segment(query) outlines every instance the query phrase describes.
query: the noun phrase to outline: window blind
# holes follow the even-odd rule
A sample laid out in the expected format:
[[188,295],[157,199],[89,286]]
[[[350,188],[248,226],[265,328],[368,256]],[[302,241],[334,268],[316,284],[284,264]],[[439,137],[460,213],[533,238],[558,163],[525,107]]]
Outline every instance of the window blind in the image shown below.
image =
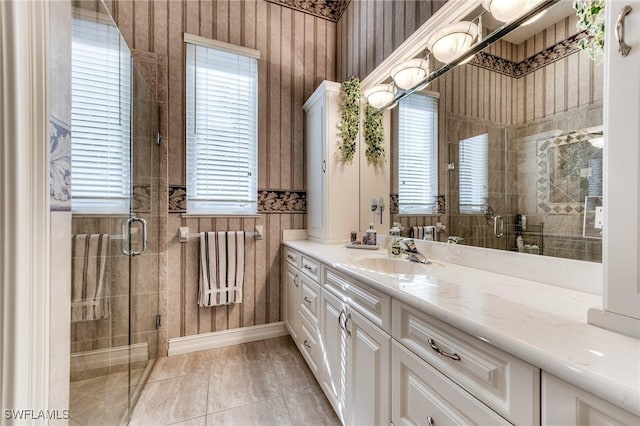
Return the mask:
[[488,196],[488,134],[483,134],[459,141],[459,203],[460,213],[469,214],[476,214],[483,213],[487,204]]
[[258,63],[256,58],[224,50],[187,43],[187,200],[187,213],[237,214],[254,214],[257,210],[257,95]]
[[72,211],[79,213],[128,213],[130,204],[131,172],[130,137],[131,125],[131,65],[129,51],[115,26],[74,17],[72,32],[71,99]]
[[399,163],[398,167],[399,185],[399,214],[429,214],[435,212],[437,202],[438,186],[438,157],[437,153],[438,137],[438,100],[434,97],[415,93],[402,100],[399,105],[399,124],[398,128],[399,142]]

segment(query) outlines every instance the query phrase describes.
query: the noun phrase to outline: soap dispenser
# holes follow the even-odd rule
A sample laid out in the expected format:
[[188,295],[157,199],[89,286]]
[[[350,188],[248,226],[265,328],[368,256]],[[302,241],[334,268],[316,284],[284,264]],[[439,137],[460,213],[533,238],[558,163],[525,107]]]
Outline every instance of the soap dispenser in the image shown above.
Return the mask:
[[373,246],[377,245],[377,233],[374,227],[374,223],[370,223],[369,228],[364,234],[363,237],[363,245],[369,245]]
[[388,247],[388,254],[390,258],[400,258],[402,253],[400,243],[400,228],[398,223],[394,223],[392,228],[389,232],[390,240],[391,240]]

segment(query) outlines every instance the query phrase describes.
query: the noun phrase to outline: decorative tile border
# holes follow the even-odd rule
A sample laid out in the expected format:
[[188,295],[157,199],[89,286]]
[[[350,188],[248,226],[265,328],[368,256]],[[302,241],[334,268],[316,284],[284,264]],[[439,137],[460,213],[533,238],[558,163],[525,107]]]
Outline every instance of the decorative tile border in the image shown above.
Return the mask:
[[[263,189],[258,191],[257,203],[258,213],[264,214],[279,213],[277,214],[298,213],[306,213],[307,208],[306,197],[306,191],[284,190],[273,190]],[[186,213],[186,186],[182,185],[170,185],[168,191],[168,195],[169,213]]]
[[71,211],[71,126],[64,123],[51,115],[50,123],[50,211]]
[[493,55],[483,52],[478,53],[470,63],[472,65],[515,78],[520,78],[568,56],[578,51],[578,41],[588,36],[583,31],[557,43],[526,59],[520,62],[515,62]]
[[[438,195],[434,202],[434,210],[432,214],[446,214],[446,195]],[[399,214],[399,194],[391,193],[389,199],[390,197],[390,214]]]
[[151,194],[152,192],[151,185],[133,185],[133,194],[132,207],[134,212],[139,213],[146,213],[151,212]]
[[306,191],[267,190],[260,190],[258,193],[258,213],[306,213],[307,208],[306,197]]
[[186,213],[186,186],[182,185],[170,185],[168,188],[168,207],[169,213]]
[[334,22],[338,22],[338,21],[346,9],[350,2],[350,0],[266,0],[266,1],[286,7],[305,13],[324,19]]

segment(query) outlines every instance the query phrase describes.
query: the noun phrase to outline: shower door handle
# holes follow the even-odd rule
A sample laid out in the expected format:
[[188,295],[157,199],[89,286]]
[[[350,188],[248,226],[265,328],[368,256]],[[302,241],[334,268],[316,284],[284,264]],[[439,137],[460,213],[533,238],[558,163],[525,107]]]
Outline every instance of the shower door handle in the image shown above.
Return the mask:
[[[146,220],[141,218],[135,217],[131,217],[124,223],[123,230],[123,234],[127,237],[123,239],[123,243],[122,250],[123,254],[130,256],[136,256],[141,255],[145,253],[147,249],[147,224]],[[139,222],[142,226],[142,249],[138,251],[131,250],[130,238],[131,234],[132,224],[135,222]]]
[[[502,238],[504,234],[504,219],[502,216],[498,215],[494,217],[494,236],[497,238]],[[498,222],[500,222],[500,226],[498,226]]]

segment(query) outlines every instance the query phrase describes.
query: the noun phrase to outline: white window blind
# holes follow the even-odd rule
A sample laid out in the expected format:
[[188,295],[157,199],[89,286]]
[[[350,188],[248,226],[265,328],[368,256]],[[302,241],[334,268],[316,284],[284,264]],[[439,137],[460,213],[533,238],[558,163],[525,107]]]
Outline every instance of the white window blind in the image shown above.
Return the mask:
[[72,211],[79,213],[128,213],[130,204],[131,172],[130,140],[131,122],[131,63],[129,51],[115,26],[74,17],[72,33],[71,125],[72,191]]
[[187,212],[208,214],[255,214],[257,210],[257,108],[258,63],[257,58],[222,49],[187,43],[187,104],[186,108],[187,124]]
[[434,97],[415,93],[402,100],[399,105],[399,124],[398,128],[399,142],[398,168],[399,184],[399,214],[429,214],[435,212],[437,203],[438,185],[438,131],[437,127],[438,117],[438,99]]
[[488,196],[488,133],[476,136],[459,141],[459,203],[460,213],[467,214],[478,214],[483,213],[487,204]]

